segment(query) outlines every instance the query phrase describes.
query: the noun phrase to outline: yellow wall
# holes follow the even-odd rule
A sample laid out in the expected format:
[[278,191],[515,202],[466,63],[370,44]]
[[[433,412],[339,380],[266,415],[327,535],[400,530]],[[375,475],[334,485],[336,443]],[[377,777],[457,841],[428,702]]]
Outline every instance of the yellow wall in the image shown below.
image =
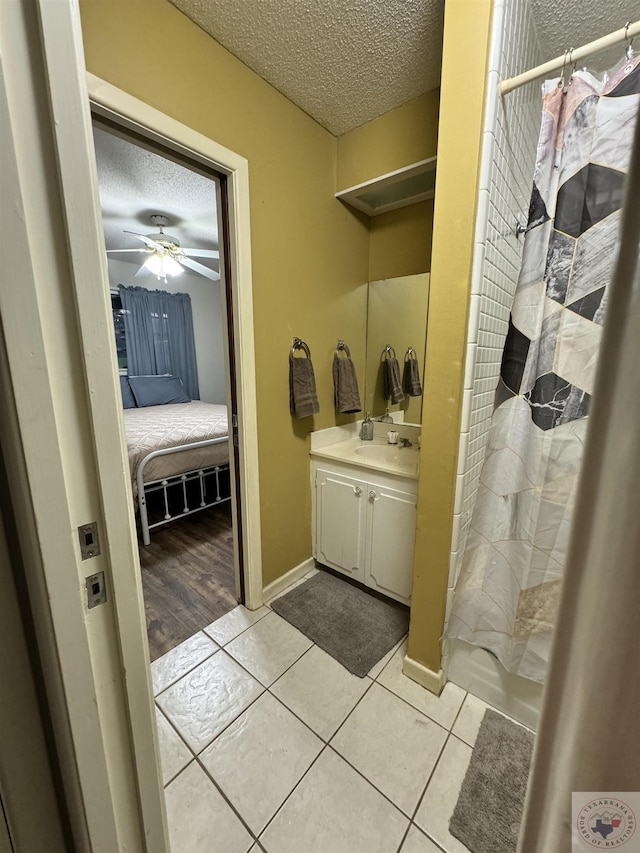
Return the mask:
[[434,200],[429,200],[370,218],[369,280],[373,281],[387,278],[404,276],[427,272],[431,269],[431,257]]
[[[348,341],[359,376],[364,376],[366,321],[366,281],[429,271],[431,263],[432,202],[425,202],[369,220],[334,199],[335,190],[369,179],[433,155],[436,148],[439,92],[430,92],[336,139],[185,17],[166,0],[80,0],[87,68],[93,73],[249,159],[251,218],[264,584],[269,583],[310,556],[310,504],[308,434],[313,430],[352,420],[357,416],[335,416],[330,363],[337,338]],[[304,338],[312,349],[321,414],[309,419],[293,420],[288,409],[288,353],[293,335]]]
[[445,7],[444,43],[433,238],[422,434],[421,471],[426,473],[419,481],[417,529],[414,562],[414,580],[408,654],[435,672],[440,669],[441,653],[439,641],[444,624],[463,380],[464,360],[482,124],[484,87],[492,5],[491,0],[447,0]]
[[[356,185],[436,155],[438,128],[439,90],[433,90],[339,137],[337,155],[337,191]],[[370,218],[370,244],[369,281],[428,272],[431,264],[431,244],[433,217],[433,201],[426,201]]]
[[[250,169],[251,219],[264,584],[268,583],[309,557],[311,539],[308,432],[336,424],[331,373],[332,354],[338,337],[348,342],[360,376],[364,374],[366,307],[364,282],[368,280],[369,238],[367,219],[355,215],[334,198],[337,139],[244,65],[165,0],[81,0],[81,13],[88,70],[249,159]],[[293,335],[305,339],[312,349],[321,413],[313,418],[294,420],[288,408],[288,355]],[[356,416],[341,416],[340,423]]]
[[439,90],[435,89],[343,135],[338,138],[338,158],[336,191],[340,191],[430,157],[436,154],[438,127]]

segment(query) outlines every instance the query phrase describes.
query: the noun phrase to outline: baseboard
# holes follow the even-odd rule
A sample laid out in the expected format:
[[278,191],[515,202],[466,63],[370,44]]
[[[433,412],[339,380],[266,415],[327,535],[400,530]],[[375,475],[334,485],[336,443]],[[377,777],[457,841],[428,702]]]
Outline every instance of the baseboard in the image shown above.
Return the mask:
[[313,557],[310,557],[281,576],[263,588],[263,601],[265,602],[284,591],[292,584],[301,578],[310,571],[315,568],[315,561]]
[[416,660],[405,655],[403,662],[402,670],[405,675],[427,689],[434,694],[439,695],[443,689],[446,679],[442,669],[437,672],[435,672]]

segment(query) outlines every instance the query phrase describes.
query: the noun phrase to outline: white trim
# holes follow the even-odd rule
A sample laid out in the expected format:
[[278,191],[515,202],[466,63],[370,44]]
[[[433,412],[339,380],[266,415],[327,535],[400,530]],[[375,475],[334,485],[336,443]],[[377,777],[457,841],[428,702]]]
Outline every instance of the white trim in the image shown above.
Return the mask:
[[40,13],[50,101],[54,118],[53,127],[69,246],[69,260],[74,282],[79,331],[82,339],[93,438],[104,522],[103,551],[108,562],[122,658],[126,679],[125,685],[141,809],[148,848],[162,850],[165,846],[163,795],[148,658],[148,646],[135,526],[130,496],[123,419],[117,387],[117,361],[108,319],[111,312],[109,286],[92,130],[85,76],[80,22],[76,15],[59,15],[59,4],[41,2]]
[[[2,227],[4,278],[0,293],[0,310],[5,337],[9,382],[3,384],[3,410],[12,394],[17,422],[3,434],[12,502],[17,502],[20,541],[32,603],[46,607],[45,618],[50,621],[55,639],[41,653],[57,748],[68,747],[67,726],[73,740],[75,755],[62,752],[64,795],[70,803],[74,839],[80,849],[115,850],[119,847],[118,819],[111,789],[106,737],[92,657],[91,631],[100,632],[105,624],[105,614],[85,615],[79,578],[84,573],[73,529],[79,523],[64,486],[68,469],[56,403],[65,389],[54,389],[55,367],[49,363],[51,340],[45,340],[46,306],[59,294],[66,271],[66,245],[58,246],[53,238],[65,230],[51,226],[53,218],[62,216],[56,186],[57,173],[50,153],[52,130],[44,93],[46,75],[37,64],[25,64],[24,57],[38,54],[42,46],[37,34],[39,3],[0,3],[0,158],[3,208]],[[68,423],[72,423],[80,408],[75,397],[68,401]],[[69,23],[71,7],[61,3],[55,5],[62,21]],[[94,558],[93,571],[103,567],[104,557]],[[36,621],[39,644],[43,644],[43,625]],[[67,55],[59,63],[68,70]],[[75,452],[87,452],[84,445]],[[63,695],[63,707],[56,702]]]
[[406,655],[403,660],[402,673],[428,690],[436,695],[440,695],[446,682],[446,678],[442,669],[436,672],[430,669],[418,661]]
[[262,594],[264,603],[267,603],[283,592],[294,583],[305,576],[311,570],[315,568],[315,559],[311,557],[294,567],[283,575],[263,588]]
[[255,388],[255,365],[249,203],[248,160],[92,74],[87,72],[88,96],[105,114],[114,113],[117,120],[123,117],[141,134],[150,132],[170,148],[179,148],[227,176],[230,256],[227,260],[232,277],[232,285],[236,371],[237,375],[238,435],[239,445],[237,449],[241,476],[241,499],[245,582],[245,606],[252,611],[262,605],[262,574],[256,395]]
[[[385,201],[380,198],[384,195],[385,190],[393,190],[397,184],[430,173],[435,173],[437,157],[432,156],[354,186],[335,192],[335,198],[347,203],[369,216],[375,216],[396,210],[409,205],[434,198],[435,194],[435,174],[434,177],[434,187],[427,190],[420,190],[393,201]],[[372,191],[378,194],[378,203],[371,203],[365,199]]]

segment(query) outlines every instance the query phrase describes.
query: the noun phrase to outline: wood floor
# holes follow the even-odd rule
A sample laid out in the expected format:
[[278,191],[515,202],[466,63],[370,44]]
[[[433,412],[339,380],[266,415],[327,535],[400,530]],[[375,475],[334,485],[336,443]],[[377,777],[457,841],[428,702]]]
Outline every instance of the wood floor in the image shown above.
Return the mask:
[[150,546],[140,546],[140,557],[150,655],[152,662],[236,606],[233,560],[233,534],[229,502],[186,517],[152,532]]

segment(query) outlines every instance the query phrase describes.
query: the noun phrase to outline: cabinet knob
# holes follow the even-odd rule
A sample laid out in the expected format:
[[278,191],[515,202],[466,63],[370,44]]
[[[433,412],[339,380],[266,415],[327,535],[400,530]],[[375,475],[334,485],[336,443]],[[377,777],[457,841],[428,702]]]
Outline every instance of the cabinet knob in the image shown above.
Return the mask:
[[372,490],[370,491],[369,492],[369,498],[374,501],[377,496],[376,492]]
[[359,497],[362,493],[362,488],[358,486],[359,487],[355,487],[355,495]]

